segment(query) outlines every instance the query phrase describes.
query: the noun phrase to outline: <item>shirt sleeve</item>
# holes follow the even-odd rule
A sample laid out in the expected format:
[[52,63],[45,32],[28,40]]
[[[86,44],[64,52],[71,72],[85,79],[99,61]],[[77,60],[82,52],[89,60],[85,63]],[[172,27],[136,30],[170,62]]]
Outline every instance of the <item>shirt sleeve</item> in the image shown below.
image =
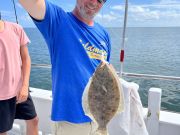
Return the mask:
[[62,27],[61,26],[61,24],[63,20],[63,16],[65,15],[65,11],[61,8],[54,4],[46,0],[45,1],[45,2],[46,7],[45,16],[43,20],[37,20],[31,17],[34,23],[43,36],[47,44],[51,57],[52,57],[54,50],[56,44],[54,44],[54,40],[56,40],[56,37],[55,39],[57,32],[58,28]]
[[22,27],[20,25],[19,30],[20,42],[20,46],[28,45],[30,42],[29,38],[28,37]]

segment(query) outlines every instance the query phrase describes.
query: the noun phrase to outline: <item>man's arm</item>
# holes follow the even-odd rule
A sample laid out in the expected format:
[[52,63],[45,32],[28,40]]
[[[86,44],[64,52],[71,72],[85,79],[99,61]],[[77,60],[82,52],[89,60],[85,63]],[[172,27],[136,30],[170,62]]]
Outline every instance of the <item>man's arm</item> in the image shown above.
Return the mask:
[[29,83],[30,73],[31,66],[31,62],[28,50],[27,45],[24,45],[20,47],[20,53],[22,61],[22,80],[23,78],[22,86],[20,90],[18,95],[17,96],[17,103],[20,103],[26,101],[28,96]]
[[19,0],[20,3],[31,16],[35,19],[40,20],[44,19],[46,7],[45,6],[45,1],[43,0]]

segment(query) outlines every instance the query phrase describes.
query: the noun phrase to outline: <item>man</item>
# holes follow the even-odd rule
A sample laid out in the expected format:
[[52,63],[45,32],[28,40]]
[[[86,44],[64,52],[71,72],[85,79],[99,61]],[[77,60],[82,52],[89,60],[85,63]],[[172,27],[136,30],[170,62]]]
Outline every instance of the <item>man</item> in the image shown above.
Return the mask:
[[25,8],[32,18],[35,24],[38,28],[44,37],[46,41],[50,53],[52,68],[52,96],[53,98],[51,119],[55,122],[54,131],[56,135],[90,135],[93,131],[93,126],[89,117],[85,116],[82,107],[82,95],[85,87],[89,79],[92,75],[99,64],[103,55],[105,60],[109,61],[110,55],[110,39],[108,34],[102,26],[93,21],[94,16],[99,12],[106,0],[77,0],[76,6],[72,12],[66,12],[61,8],[51,3],[46,0],[19,0],[23,7]]
[[38,120],[33,103],[28,91],[29,84],[30,68],[30,64],[31,64],[29,55],[27,45],[29,42],[29,40],[22,28],[17,24],[5,21],[0,20],[0,135],[6,135],[7,133],[6,132],[10,130],[12,127],[15,118],[16,119],[21,119],[26,120],[27,130],[27,135],[38,135]]

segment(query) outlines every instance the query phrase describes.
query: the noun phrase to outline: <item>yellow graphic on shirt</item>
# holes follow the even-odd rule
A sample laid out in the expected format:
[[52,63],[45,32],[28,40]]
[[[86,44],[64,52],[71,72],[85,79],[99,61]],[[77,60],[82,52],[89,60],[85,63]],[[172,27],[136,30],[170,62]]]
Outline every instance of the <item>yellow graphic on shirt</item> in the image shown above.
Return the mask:
[[98,48],[93,45],[89,45],[91,44],[88,42],[84,44],[84,42],[83,44],[81,38],[80,41],[87,53],[90,58],[94,59],[103,60],[101,59],[107,60],[107,52],[104,50]]

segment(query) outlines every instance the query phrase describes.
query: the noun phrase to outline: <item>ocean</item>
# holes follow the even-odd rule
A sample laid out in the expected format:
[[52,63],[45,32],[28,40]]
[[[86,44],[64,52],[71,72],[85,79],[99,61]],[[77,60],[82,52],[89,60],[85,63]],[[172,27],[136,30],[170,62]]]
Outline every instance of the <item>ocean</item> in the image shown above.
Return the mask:
[[[127,38],[125,46],[125,59],[123,71],[133,73],[148,74],[169,76],[175,76],[180,77],[180,27],[175,27],[155,28],[146,27],[148,28],[127,28],[127,32],[126,36]],[[148,90],[152,87],[162,88],[162,98],[161,109],[176,112],[180,112],[180,81],[159,80],[145,79],[140,79],[134,78],[124,77],[125,80],[139,84],[139,93],[144,107],[147,107],[148,101]],[[32,43],[29,46],[29,51],[31,58],[32,63],[39,64],[50,64],[50,60],[48,50],[45,42],[43,38],[39,32],[36,28],[24,28]],[[51,90],[51,70],[46,68],[42,68],[32,67],[31,72],[30,82],[30,86],[33,87],[47,90]],[[106,28],[109,33],[111,37],[112,47],[111,62],[118,72],[120,69],[120,65],[119,58],[120,48],[122,40],[122,28]]]

